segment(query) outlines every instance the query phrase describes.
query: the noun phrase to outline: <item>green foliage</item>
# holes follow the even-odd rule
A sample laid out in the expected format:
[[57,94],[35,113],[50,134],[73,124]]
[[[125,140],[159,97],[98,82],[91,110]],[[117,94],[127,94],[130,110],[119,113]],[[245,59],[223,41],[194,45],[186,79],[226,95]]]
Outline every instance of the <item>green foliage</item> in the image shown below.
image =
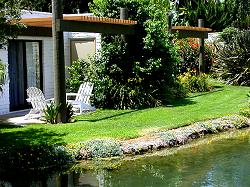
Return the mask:
[[250,31],[246,30],[237,30],[230,28],[222,32],[220,39],[220,40],[224,41],[224,45],[218,45],[217,59],[217,63],[215,67],[215,71],[217,72],[218,76],[225,80],[230,84],[239,85],[250,85],[250,52],[249,54],[250,48]]
[[71,122],[72,119],[74,114],[73,107],[73,105],[72,104],[67,102],[66,107],[66,120],[67,122]]
[[109,139],[98,139],[89,141],[83,143],[82,146],[87,152],[90,156],[92,158],[101,158],[118,156],[122,155],[122,151],[120,145],[120,144],[113,140]]
[[1,0],[0,3],[0,44],[6,44],[8,39],[11,37],[15,37],[16,35],[16,30],[23,26],[19,25],[21,24],[16,24],[11,26],[11,20],[15,19],[19,20],[22,6],[22,1],[16,0]]
[[205,26],[213,29],[214,30],[220,31],[229,26],[234,26],[240,28],[245,28],[249,27],[250,15],[250,6],[249,1],[243,0],[227,0],[223,1],[211,0],[200,0],[196,1],[186,1],[176,7],[177,11],[177,16],[176,24],[186,22],[193,26],[197,26],[198,19],[205,19]]
[[167,88],[166,93],[166,102],[171,104],[175,102],[176,102],[176,100],[182,99],[188,96],[189,91],[186,86],[182,83],[181,82],[178,78],[174,83],[175,84],[171,87]]
[[57,122],[57,118],[61,107],[60,106],[62,105],[57,106],[59,105],[57,105],[53,102],[50,103],[52,104],[47,105],[46,109],[44,111],[44,117],[46,121],[47,122],[52,124],[56,124]]
[[[190,70],[199,72],[199,46],[198,39],[190,38],[186,39],[182,39],[176,40],[176,44],[179,46],[179,51],[181,58],[181,62],[177,65],[179,73],[180,74],[190,71]],[[214,62],[215,55],[214,50],[214,46],[210,43],[205,43],[205,52],[204,56],[205,70],[206,73],[209,73]]]
[[60,167],[64,166],[68,163],[73,161],[73,159],[63,146],[53,145],[49,145],[45,143],[40,143],[42,144],[32,145],[15,145],[8,147],[7,146],[4,150],[0,148],[0,161],[1,169],[7,169],[9,170],[14,168],[15,169],[31,169],[35,168],[40,169],[44,169],[48,167],[52,168],[53,167]]
[[189,91],[193,93],[198,92],[205,92],[210,91],[212,87],[211,86],[208,81],[208,78],[206,74],[196,75],[196,73],[194,72],[186,72],[178,77],[180,81]]
[[119,7],[127,7],[129,10],[129,19],[137,20],[139,24],[137,34],[133,36],[126,36],[125,39],[118,35],[102,35],[102,50],[91,60],[96,69],[96,76],[91,80],[95,85],[95,104],[97,107],[122,109],[129,108],[140,108],[156,106],[163,104],[166,99],[165,93],[167,88],[173,86],[176,72],[175,69],[176,64],[179,60],[176,46],[171,41],[172,37],[167,31],[167,26],[166,19],[168,7],[168,2],[160,0],[156,1],[146,0],[141,1],[137,0],[106,0],[102,1],[96,0],[91,8],[95,15],[119,18]]
[[240,115],[242,115],[248,118],[250,118],[250,92],[247,94],[248,98],[248,102],[247,100],[248,104],[247,107],[241,109],[240,111]]
[[68,91],[76,93],[78,90],[81,84],[88,81],[94,77],[96,73],[95,74],[95,69],[94,64],[89,62],[82,59],[78,59],[78,60],[73,62],[68,68],[69,78],[66,79],[66,87]]
[[219,41],[224,42],[227,44],[230,44],[235,37],[239,31],[237,28],[233,27],[228,27],[224,29],[223,30],[223,31],[219,33]]
[[[52,102],[48,105],[47,105],[46,109],[44,111],[44,116],[45,120],[47,123],[56,124],[58,123],[57,120],[58,115],[60,110],[61,110],[61,105],[57,105],[53,102]],[[66,120],[67,122],[71,122],[72,118],[74,114],[73,108],[72,104],[68,103],[66,103]]]
[[3,90],[3,87],[5,83],[6,79],[6,65],[2,63],[1,59],[0,61],[0,92],[4,91]]

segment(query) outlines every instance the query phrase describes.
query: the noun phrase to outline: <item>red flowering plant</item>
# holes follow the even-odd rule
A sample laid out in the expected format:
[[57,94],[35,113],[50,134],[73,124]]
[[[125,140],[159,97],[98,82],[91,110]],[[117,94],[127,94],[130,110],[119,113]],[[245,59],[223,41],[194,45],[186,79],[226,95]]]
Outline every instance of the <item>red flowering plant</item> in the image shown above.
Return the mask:
[[[199,64],[199,46],[198,39],[194,38],[189,38],[185,39],[179,39],[175,41],[179,46],[179,52],[181,57],[181,61],[177,66],[180,75],[181,74],[191,71],[198,72]],[[204,56],[205,64],[205,71],[207,74],[210,70],[214,60],[214,48],[212,44],[206,43],[205,46],[205,58]]]

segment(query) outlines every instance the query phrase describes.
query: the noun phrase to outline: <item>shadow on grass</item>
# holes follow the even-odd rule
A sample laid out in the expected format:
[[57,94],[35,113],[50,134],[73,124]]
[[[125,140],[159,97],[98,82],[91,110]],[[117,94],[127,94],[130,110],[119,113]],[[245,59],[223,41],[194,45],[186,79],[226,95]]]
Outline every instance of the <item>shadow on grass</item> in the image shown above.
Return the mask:
[[223,87],[224,86],[216,86],[219,88],[210,91],[208,92],[204,92],[196,93],[195,95],[189,96],[189,98],[193,98],[206,95],[211,94],[218,92],[220,92],[224,90]]
[[67,152],[65,148],[59,145],[64,144],[61,137],[65,135],[53,132],[49,132],[48,130],[41,128],[39,129],[31,128],[29,129],[19,129],[10,132],[0,131],[0,185],[2,180],[3,181],[10,183],[14,186],[20,186],[17,184],[22,184],[22,186],[30,186],[32,183],[32,181],[40,180],[42,178],[46,178],[50,176],[59,171],[61,171],[69,167],[69,163],[73,162],[71,155]]
[[177,100],[176,100],[172,102],[165,106],[168,107],[174,107],[183,106],[190,105],[198,103],[194,101],[189,98],[182,98]]
[[96,115],[92,117],[86,119],[78,118],[77,121],[81,121],[94,122],[105,120],[119,117],[133,113],[140,111],[141,110],[133,110],[129,111],[123,110],[125,111],[120,112],[122,111],[118,111],[121,113],[115,114],[113,113],[115,112],[109,112],[111,113],[106,112],[104,115],[96,116]]
[[0,123],[0,129],[10,129],[23,127],[24,126],[19,126],[8,123]]
[[[61,137],[67,135],[65,134],[61,134],[53,132],[49,132],[48,130],[42,128],[36,129],[37,128],[22,129],[19,127],[16,131],[6,132],[3,131],[0,135],[0,149],[5,147],[16,146],[34,145],[45,144],[51,145],[56,144],[60,144],[60,145],[64,143]],[[7,128],[13,128],[12,125],[8,125]]]

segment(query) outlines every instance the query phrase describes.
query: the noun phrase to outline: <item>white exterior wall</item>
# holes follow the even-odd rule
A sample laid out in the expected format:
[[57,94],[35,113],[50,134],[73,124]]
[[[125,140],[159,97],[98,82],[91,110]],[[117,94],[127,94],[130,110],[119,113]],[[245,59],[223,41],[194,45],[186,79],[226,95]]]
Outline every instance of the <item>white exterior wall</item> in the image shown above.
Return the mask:
[[[24,36],[20,36],[16,39],[21,40],[29,40],[42,41],[42,61],[43,85],[43,91],[46,98],[53,98],[54,96],[54,76],[53,55],[53,44],[52,37],[36,37]],[[70,39],[77,38],[81,39],[88,38],[96,38],[96,50],[99,50],[101,46],[101,35],[96,33],[75,33],[65,32],[64,35],[65,63],[67,67],[70,63]],[[0,93],[0,115],[5,114],[10,112],[9,107],[10,102],[9,99],[9,85],[8,80],[1,95]],[[8,64],[8,53],[7,49],[0,49],[0,59],[6,64]]]
[[[16,39],[23,40],[29,40],[42,41],[42,62],[43,68],[42,66],[43,80],[43,91],[46,98],[54,98],[54,77],[53,54],[53,44],[52,37],[38,37],[24,36],[20,36]],[[81,39],[90,38],[96,38],[96,52],[101,48],[101,35],[97,33],[72,32],[64,32],[64,44],[65,62],[66,66],[70,66],[70,40],[77,38]],[[9,81],[7,81],[3,88],[3,92],[0,95],[0,115],[5,114],[10,112],[9,89]],[[22,18],[32,18],[47,17],[51,16],[51,13],[43,12],[32,11],[32,12],[23,10],[22,13]],[[4,62],[2,63],[8,64],[8,53],[7,49],[0,49],[0,59]],[[79,14],[77,15],[92,16],[92,14]],[[75,14],[70,15],[74,16]]]
[[82,39],[95,38],[96,46],[96,53],[101,47],[101,34],[97,33],[93,33],[79,32],[65,32],[64,35],[64,44],[65,58],[65,62],[66,66],[69,66],[70,64],[70,40],[73,39]]

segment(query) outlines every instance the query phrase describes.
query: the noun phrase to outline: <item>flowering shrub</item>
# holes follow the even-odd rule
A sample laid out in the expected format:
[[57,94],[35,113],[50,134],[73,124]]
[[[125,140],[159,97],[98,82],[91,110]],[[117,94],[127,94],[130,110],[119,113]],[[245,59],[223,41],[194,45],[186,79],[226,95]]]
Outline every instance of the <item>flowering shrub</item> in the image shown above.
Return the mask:
[[[198,71],[199,67],[199,46],[198,39],[193,38],[189,38],[187,39],[181,39],[176,41],[176,42],[179,46],[179,52],[182,60],[181,61],[178,65],[177,68],[178,66],[179,73],[183,73],[192,70]],[[205,46],[205,55],[204,59],[205,63],[205,71],[207,74],[210,70],[214,60],[214,47],[212,44],[206,43]]]
[[210,91],[212,87],[208,82],[208,76],[205,74],[196,75],[196,72],[194,71],[190,71],[192,72],[187,72],[182,74],[178,77],[180,81],[189,91],[194,93],[195,92],[203,92]]

